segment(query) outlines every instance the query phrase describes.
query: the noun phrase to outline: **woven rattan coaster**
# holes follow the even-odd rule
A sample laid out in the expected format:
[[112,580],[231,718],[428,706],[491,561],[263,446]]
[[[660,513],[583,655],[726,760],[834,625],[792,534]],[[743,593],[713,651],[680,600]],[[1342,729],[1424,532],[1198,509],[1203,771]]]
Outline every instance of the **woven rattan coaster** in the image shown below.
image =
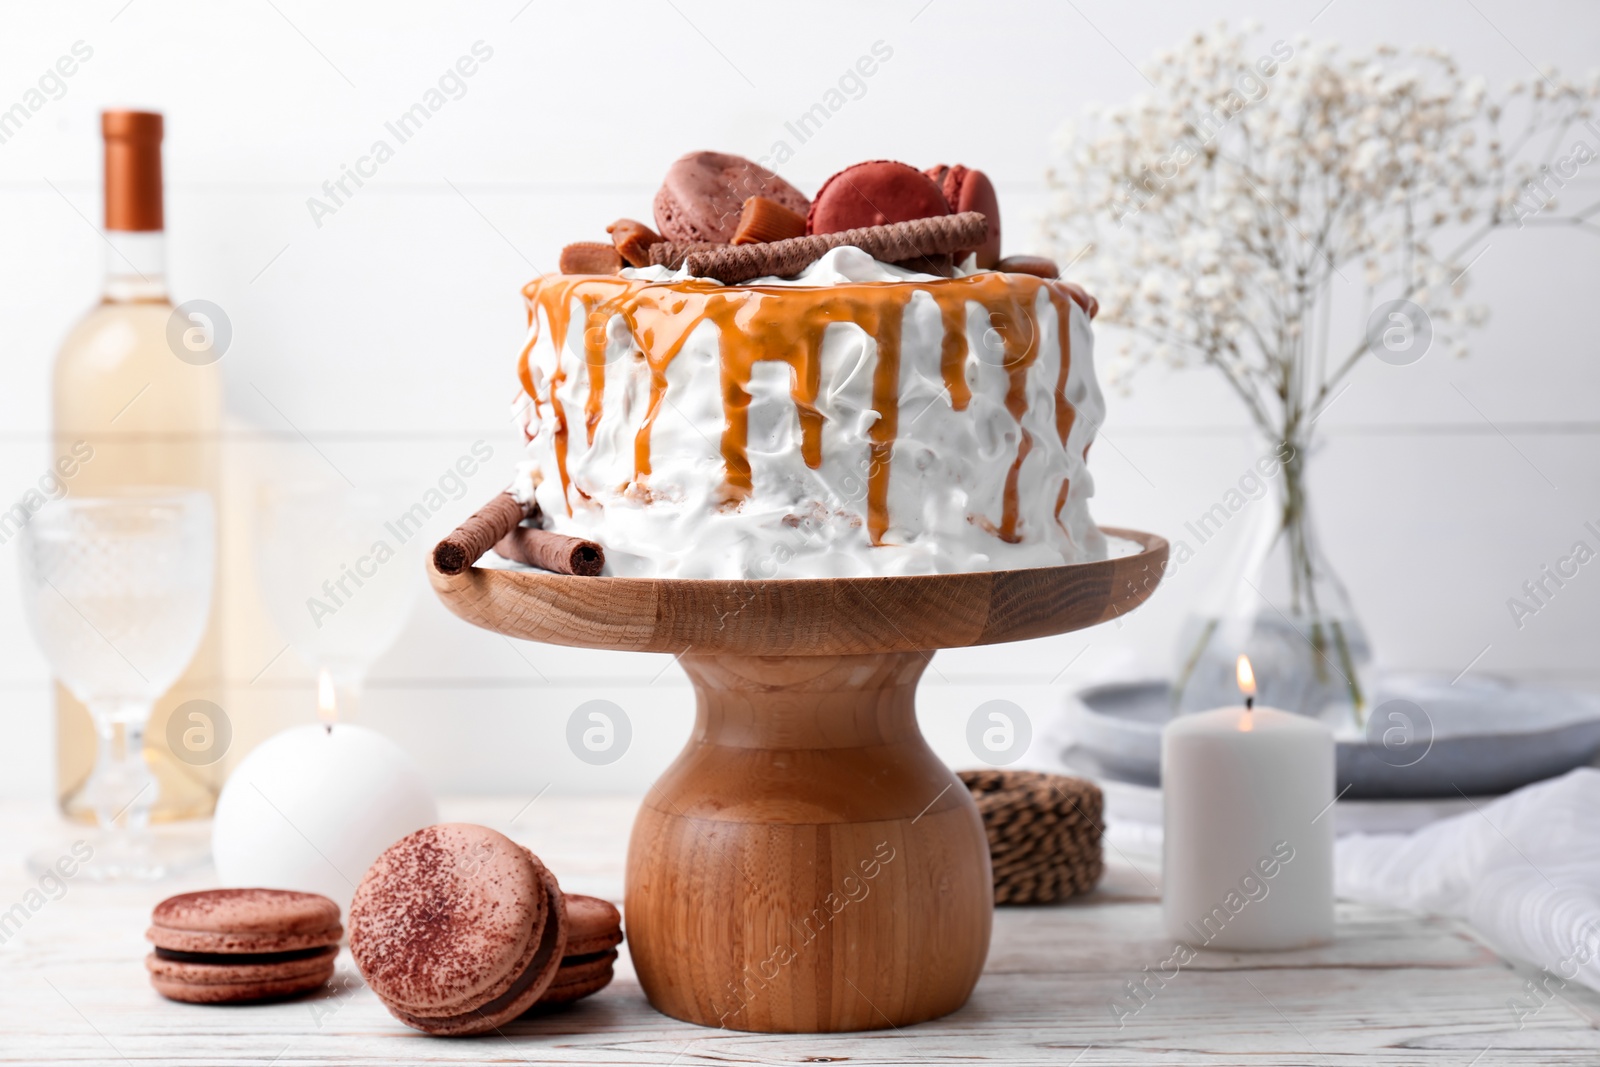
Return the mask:
[[984,821],[993,867],[996,904],[1039,904],[1055,902],[1093,889],[1104,870],[1101,836],[1103,828],[1103,796],[1100,788],[1087,780],[1038,772],[985,769],[956,772],[973,796]]

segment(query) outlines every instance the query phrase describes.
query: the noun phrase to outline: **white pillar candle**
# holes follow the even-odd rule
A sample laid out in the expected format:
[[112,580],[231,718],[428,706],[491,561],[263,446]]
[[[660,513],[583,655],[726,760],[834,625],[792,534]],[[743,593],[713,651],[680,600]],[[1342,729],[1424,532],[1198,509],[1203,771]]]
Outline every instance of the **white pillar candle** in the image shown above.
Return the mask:
[[[334,900],[346,914],[357,884],[378,855],[399,838],[438,821],[435,801],[415,761],[393,740],[364,727],[328,721],[284,730],[256,747],[231,774],[215,806],[212,849],[219,880],[223,886],[267,887],[320,893]],[[319,711],[332,720],[332,682],[324,671],[319,680]]]
[[1253,707],[1254,683],[1247,658],[1240,656],[1239,674],[1248,704],[1177,717],[1163,730],[1161,767],[1164,808],[1163,913],[1167,934],[1195,948],[1239,950],[1293,949],[1330,941],[1334,924],[1333,876],[1335,748],[1332,732],[1320,721],[1275,709]]

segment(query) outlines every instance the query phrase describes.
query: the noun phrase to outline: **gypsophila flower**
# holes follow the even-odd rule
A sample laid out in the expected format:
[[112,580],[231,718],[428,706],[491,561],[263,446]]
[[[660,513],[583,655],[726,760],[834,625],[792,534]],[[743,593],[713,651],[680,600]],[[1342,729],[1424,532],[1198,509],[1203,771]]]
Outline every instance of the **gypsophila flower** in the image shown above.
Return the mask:
[[1365,345],[1329,360],[1326,316],[1336,283],[1361,286],[1368,310],[1388,299],[1407,299],[1427,309],[1437,338],[1451,351],[1464,352],[1463,333],[1484,324],[1486,309],[1464,303],[1472,260],[1494,228],[1565,222],[1600,230],[1584,213],[1557,217],[1557,193],[1577,167],[1600,159],[1600,133],[1582,125],[1600,99],[1600,71],[1575,82],[1551,66],[1493,96],[1485,78],[1465,75],[1443,49],[1378,46],[1358,55],[1305,36],[1260,45],[1249,25],[1236,31],[1221,23],[1155,55],[1144,69],[1153,86],[1122,105],[1093,105],[1062,130],[1050,182],[1056,199],[1046,229],[1059,254],[1102,299],[1101,321],[1128,329],[1133,343],[1111,372],[1120,383],[1146,363],[1213,366],[1225,373],[1255,422],[1275,440],[1309,444],[1309,417],[1365,352]]

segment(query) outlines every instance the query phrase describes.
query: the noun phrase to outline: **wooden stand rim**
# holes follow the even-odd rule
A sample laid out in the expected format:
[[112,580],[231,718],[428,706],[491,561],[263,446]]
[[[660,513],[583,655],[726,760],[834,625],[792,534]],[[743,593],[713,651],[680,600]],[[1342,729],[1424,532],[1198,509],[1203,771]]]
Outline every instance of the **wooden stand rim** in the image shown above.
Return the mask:
[[429,578],[438,596],[454,614],[478,626],[521,639],[568,646],[625,651],[805,656],[930,650],[1024,640],[1085,628],[1124,615],[1148,598],[1164,574],[1169,542],[1156,534],[1104,526],[1106,535],[1139,544],[1141,552],[1082,564],[1016,570],[909,576],[748,580],[705,580],[569,576],[540,571],[470,568],[456,576],[442,574],[428,561]]

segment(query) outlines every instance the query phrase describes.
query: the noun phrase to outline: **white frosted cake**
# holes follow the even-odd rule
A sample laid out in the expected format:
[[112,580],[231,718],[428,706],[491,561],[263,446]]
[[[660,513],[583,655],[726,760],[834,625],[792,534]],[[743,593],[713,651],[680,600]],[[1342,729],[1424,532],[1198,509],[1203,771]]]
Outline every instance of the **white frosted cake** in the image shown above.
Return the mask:
[[1093,484],[1085,458],[1105,410],[1093,366],[1091,322],[1064,282],[968,265],[942,277],[899,269],[848,246],[837,247],[793,277],[727,285],[658,266],[629,267],[612,274],[550,274],[526,286],[530,333],[520,361],[527,453],[512,492],[536,499],[546,528],[603,544],[608,575],[719,579],[922,574],[1042,567],[1104,558],[1107,543],[1089,515]]

